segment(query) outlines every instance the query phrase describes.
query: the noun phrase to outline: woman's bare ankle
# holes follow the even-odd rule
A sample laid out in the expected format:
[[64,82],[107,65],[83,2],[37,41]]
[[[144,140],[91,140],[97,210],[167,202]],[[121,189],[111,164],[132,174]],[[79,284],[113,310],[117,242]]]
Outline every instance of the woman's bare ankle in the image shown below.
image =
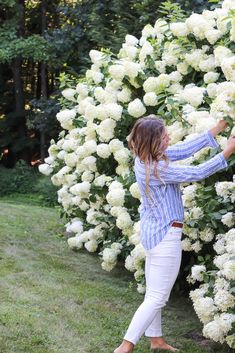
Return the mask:
[[158,343],[158,344],[165,343],[165,340],[163,336],[160,336],[156,337],[150,337],[151,344]]
[[124,339],[123,342],[124,347],[129,349],[133,350],[134,346],[134,344],[133,343],[129,341]]
[[167,343],[163,337],[151,337],[151,349],[162,349],[174,351],[177,351],[180,350],[168,344]]
[[113,352],[118,353],[131,353],[133,352],[134,344],[131,342],[124,339],[120,346]]

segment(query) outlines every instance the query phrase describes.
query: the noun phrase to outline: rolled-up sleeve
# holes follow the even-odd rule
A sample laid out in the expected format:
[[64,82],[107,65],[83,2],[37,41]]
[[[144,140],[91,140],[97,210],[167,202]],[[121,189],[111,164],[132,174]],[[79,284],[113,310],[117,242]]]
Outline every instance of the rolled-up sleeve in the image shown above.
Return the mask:
[[160,161],[158,165],[158,169],[160,176],[165,183],[173,183],[188,182],[199,181],[204,179],[220,170],[228,167],[228,164],[222,152],[221,152],[209,160],[196,166],[187,166],[179,165],[170,162],[168,166],[164,167],[164,161]]
[[218,143],[214,138],[209,129],[207,132],[201,134],[195,138],[192,139],[187,141],[181,142],[179,142],[173,145],[168,147],[166,150],[166,154],[171,161],[173,161],[185,159],[191,156],[198,151],[205,147],[210,147],[215,148],[220,147]]

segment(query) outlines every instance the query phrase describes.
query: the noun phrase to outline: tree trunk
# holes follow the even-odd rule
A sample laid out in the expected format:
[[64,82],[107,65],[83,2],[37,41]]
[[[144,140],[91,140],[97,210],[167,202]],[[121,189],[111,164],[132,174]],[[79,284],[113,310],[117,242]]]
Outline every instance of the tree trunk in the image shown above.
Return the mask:
[[[48,93],[47,84],[47,66],[45,62],[41,62],[40,69],[41,93],[41,97],[43,100],[47,100],[47,91]],[[43,36],[45,29],[46,31],[47,21],[46,15],[47,5],[47,0],[42,0],[41,5],[41,20],[42,18],[41,27],[41,35]],[[40,156],[41,160],[44,160],[45,156],[46,140],[45,130],[43,128],[40,132]]]
[[36,76],[37,72],[33,61],[30,61],[30,65],[29,72],[31,72],[30,81],[30,85],[33,98],[34,97],[36,97]]
[[47,90],[48,92],[47,87],[47,67],[46,63],[42,62],[40,67],[41,69],[41,74],[40,72],[41,80],[41,96],[43,99],[47,99]]
[[52,71],[50,74],[50,81],[49,90],[49,94],[51,94],[53,92],[54,88],[54,74]]
[[[25,101],[23,85],[22,74],[22,60],[19,56],[12,61],[11,67],[13,74],[14,87],[15,101],[15,115],[17,116],[18,120],[19,123],[17,124],[18,128],[19,136],[22,139],[26,138],[27,130],[26,126],[25,111],[24,106],[25,108]],[[19,154],[16,159],[23,159],[28,162],[29,162],[29,153],[26,148],[23,148],[19,153]]]
[[[14,86],[15,100],[15,114],[18,118],[19,123],[18,127],[19,135],[21,139],[25,139],[27,134],[26,122],[25,117],[25,103],[24,88],[22,76],[22,60],[21,56],[17,56],[19,57],[14,58],[11,64],[11,68],[13,75]],[[17,31],[18,38],[23,37],[25,32],[25,0],[19,0],[18,3],[19,13],[20,13],[18,25],[18,33]],[[30,158],[29,156],[29,152],[25,147],[18,153],[17,159],[21,158],[28,162]]]
[[39,61],[36,69],[37,73],[36,74],[37,78],[36,93],[36,98],[39,99],[40,99],[41,95],[41,73],[40,75],[41,71],[41,64]]
[[15,110],[18,116],[24,117],[24,102],[25,102],[24,98],[24,94],[22,78],[21,74],[22,72],[22,59],[19,57],[18,57],[14,59],[11,66],[13,74],[14,85],[15,99]]

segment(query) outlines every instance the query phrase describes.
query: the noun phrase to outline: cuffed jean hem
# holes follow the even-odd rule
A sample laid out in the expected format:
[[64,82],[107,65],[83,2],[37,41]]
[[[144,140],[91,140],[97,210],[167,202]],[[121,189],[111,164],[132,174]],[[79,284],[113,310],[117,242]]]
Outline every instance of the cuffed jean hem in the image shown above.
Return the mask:
[[147,333],[149,334],[145,333],[146,338],[147,337],[162,337],[163,336],[162,332],[153,332],[151,333]]
[[182,255],[182,245],[181,240],[182,232],[182,228],[175,227],[171,227],[160,243],[154,248],[149,250],[145,250],[146,255],[145,266],[146,290],[145,299],[136,311],[125,335],[124,339],[129,341],[135,345],[143,334],[148,337],[158,337],[162,336],[161,314],[161,310],[166,304],[169,298],[171,290],[179,273]]

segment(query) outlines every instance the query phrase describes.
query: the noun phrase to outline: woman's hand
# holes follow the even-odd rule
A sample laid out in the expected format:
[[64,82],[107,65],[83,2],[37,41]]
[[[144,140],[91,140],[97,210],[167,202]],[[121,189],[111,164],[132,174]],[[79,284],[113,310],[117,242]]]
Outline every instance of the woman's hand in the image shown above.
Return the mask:
[[233,136],[231,135],[228,140],[227,143],[227,145],[223,151],[224,157],[227,159],[233,154],[235,153],[235,136]]
[[223,119],[221,119],[216,125],[214,128],[210,129],[210,131],[213,137],[214,137],[218,134],[226,129],[228,125],[227,121],[226,121]]

